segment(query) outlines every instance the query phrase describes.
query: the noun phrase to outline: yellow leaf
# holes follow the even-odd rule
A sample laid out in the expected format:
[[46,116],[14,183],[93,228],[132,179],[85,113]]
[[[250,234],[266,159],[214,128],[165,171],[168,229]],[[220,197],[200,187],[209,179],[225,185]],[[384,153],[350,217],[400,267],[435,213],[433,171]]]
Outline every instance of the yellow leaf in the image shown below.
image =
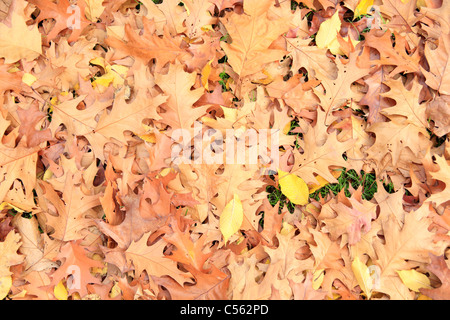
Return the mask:
[[49,169],[47,169],[44,174],[42,178],[43,181],[47,181],[48,179],[52,178],[53,174],[53,172]]
[[314,290],[318,290],[320,287],[324,279],[324,269],[317,269],[313,274],[312,286]]
[[3,300],[8,294],[12,285],[12,277],[10,276],[2,276],[4,277],[0,277],[0,300]]
[[211,64],[213,60],[210,60],[205,66],[202,70],[201,73],[201,82],[205,89],[208,90],[208,80],[211,73]]
[[159,174],[161,177],[165,177],[167,175],[172,172],[174,172],[174,169],[172,168],[164,168],[164,170],[163,168]]
[[370,274],[369,268],[363,263],[362,263],[358,257],[357,257],[353,260],[352,265],[352,270],[359,285],[361,289],[366,295],[369,300],[370,298],[372,293],[373,285],[373,280]]
[[[91,274],[97,274],[106,275],[107,272],[107,270],[108,272],[106,264],[103,268],[97,267],[93,267],[91,270]],[[99,254],[95,253],[92,257],[93,260],[98,261],[102,261],[102,257]]]
[[205,32],[212,31],[214,31],[213,27],[211,26],[213,25],[205,25],[201,27],[201,30]]
[[405,270],[397,271],[403,283],[411,290],[412,290],[418,293],[420,288],[425,288],[430,289],[431,287],[430,281],[428,277],[425,275],[413,269],[409,270]]
[[229,121],[234,122],[237,120],[238,113],[238,109],[234,108],[232,108],[221,106],[222,109],[224,114],[224,118]]
[[332,45],[333,41],[337,41],[337,34],[341,27],[341,22],[337,11],[332,17],[321,24],[317,33],[316,38],[316,43],[317,47],[322,48],[328,48]]
[[22,81],[29,86],[30,86],[38,79],[35,76],[29,73],[24,73],[23,78],[22,76]]
[[147,142],[152,143],[156,143],[156,137],[154,133],[145,133],[147,134],[138,135],[138,137]]
[[115,88],[124,84],[124,80],[128,71],[128,67],[120,65],[110,65],[105,62],[103,58],[96,58],[89,61],[91,62],[89,63],[100,66],[105,70],[105,74],[96,78],[92,83],[92,85],[95,89],[99,85],[106,88],[112,83]]
[[55,297],[59,300],[67,300],[68,298],[68,292],[63,282],[63,280],[61,280],[54,288],[54,293]]
[[297,176],[298,175],[288,173],[278,169],[278,174],[280,187],[282,192],[289,200],[291,202],[298,205],[304,205],[308,203],[309,195],[309,190],[307,185],[304,180]]
[[[336,36],[336,38],[332,40],[330,44],[329,43],[328,48],[332,54],[337,55],[343,55],[344,53],[341,49],[340,44],[337,38]],[[355,46],[360,42],[357,40],[353,40],[355,39],[350,38],[353,45],[354,46]],[[348,41],[348,36],[343,37],[343,38],[347,43]]]
[[15,206],[14,205],[7,202],[2,202],[0,205],[0,210],[6,209],[10,210],[8,209],[13,209],[18,212],[22,213],[25,211]]
[[282,224],[282,228],[280,232],[281,235],[287,235],[295,228],[292,225],[284,221]]
[[104,70],[105,68],[105,61],[103,57],[97,57],[93,59],[92,59],[89,61],[91,64],[101,66]]
[[368,13],[368,9],[373,5],[374,0],[361,0],[355,9],[354,16],[355,18]]
[[242,224],[243,220],[243,209],[241,201],[238,195],[235,193],[233,198],[225,207],[220,217],[220,230],[224,238],[225,244],[231,236],[239,230]]
[[416,4],[417,8],[421,9],[419,8],[423,7],[427,7],[426,1],[424,0],[417,0]]
[[113,299],[114,298],[121,294],[122,292],[117,282],[116,281],[110,291],[109,296],[109,297]]

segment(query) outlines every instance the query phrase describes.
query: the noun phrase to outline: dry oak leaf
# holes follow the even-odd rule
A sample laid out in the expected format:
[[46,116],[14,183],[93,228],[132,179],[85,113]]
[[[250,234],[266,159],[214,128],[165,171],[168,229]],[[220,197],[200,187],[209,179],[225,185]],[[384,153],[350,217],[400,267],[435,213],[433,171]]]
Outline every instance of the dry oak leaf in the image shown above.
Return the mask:
[[368,201],[359,202],[354,197],[348,199],[352,207],[350,207],[339,201],[336,205],[332,204],[330,205],[337,214],[337,216],[333,219],[324,219],[323,221],[326,225],[331,235],[336,239],[343,234],[347,234],[349,246],[358,243],[361,239],[361,235],[370,231],[371,227],[371,221],[376,218],[376,205]]
[[450,96],[446,95],[436,96],[433,100],[429,102],[427,106],[426,113],[427,118],[433,121],[434,123],[432,128],[432,132],[439,137],[443,136],[450,132]]
[[427,71],[422,68],[421,69],[426,79],[426,84],[432,88],[436,90],[443,95],[450,95],[450,34],[441,34],[441,36],[439,39],[439,44],[436,49],[430,42],[425,42],[425,56],[430,67],[430,71]]
[[170,34],[173,36],[186,32],[186,27],[184,23],[188,16],[188,12],[184,6],[180,6],[178,0],[166,0],[156,6],[162,11],[165,16],[166,20],[166,25],[168,30],[168,34]]
[[421,288],[420,292],[433,299],[438,300],[450,300],[450,270],[447,263],[448,260],[444,260],[444,256],[437,256],[430,254],[431,263],[427,267],[428,270],[433,273],[438,277],[441,282],[441,286],[437,288],[427,289]]
[[169,291],[170,295],[173,300],[227,300],[227,291],[229,284],[230,276],[223,272],[213,265],[211,267],[209,273],[202,272],[187,264],[186,268],[193,276],[195,280],[194,284],[187,283],[186,285],[181,285],[170,278],[166,277],[156,278],[157,277],[152,277],[156,283],[165,287]]
[[50,129],[48,128],[41,130],[39,126],[46,115],[46,114],[39,109],[39,104],[35,100],[27,110],[18,107],[17,112],[20,121],[19,134],[19,138],[24,140],[25,146],[30,148],[35,147],[45,141],[52,140],[52,135]]
[[164,254],[165,249],[168,244],[163,238],[151,245],[147,245],[147,240],[151,233],[147,233],[142,236],[140,240],[132,242],[125,252],[125,255],[127,262],[132,263],[134,267],[136,277],[139,277],[144,270],[150,276],[160,277],[165,276],[169,276],[181,285],[182,285],[189,280],[189,274],[181,271],[177,267],[177,263]]
[[207,27],[213,25],[217,23],[217,18],[212,16],[211,12],[210,12],[213,6],[212,2],[208,0],[187,0],[183,2],[187,9],[188,13],[185,23],[187,30],[186,35],[192,40],[199,36],[203,33],[202,28]]
[[161,95],[152,97],[137,91],[135,99],[131,102],[127,102],[125,96],[125,89],[123,89],[117,93],[116,93],[113,105],[110,113],[102,113],[94,130],[92,140],[89,139],[92,145],[98,133],[108,139],[114,139],[126,145],[127,142],[124,136],[124,131],[131,131],[137,135],[142,134],[146,131],[140,124],[145,119],[157,120],[161,119],[157,112],[157,107],[166,101],[168,97]]
[[367,105],[369,108],[369,113],[366,121],[370,124],[383,121],[384,118],[380,112],[385,108],[389,107],[388,99],[381,95],[387,91],[388,91],[388,87],[384,83],[388,76],[387,66],[381,66],[377,67],[369,77],[365,77],[364,81],[368,87],[368,91],[366,93],[359,102],[360,105]]
[[424,14],[424,16],[437,22],[437,26],[446,34],[450,34],[450,3],[447,1],[435,1],[432,6],[425,6],[421,7],[420,12]]
[[429,252],[436,252],[437,245],[433,243],[434,234],[427,230],[432,221],[428,217],[428,205],[424,204],[420,208],[405,215],[405,220],[402,226],[393,214],[386,220],[382,221],[382,228],[385,239],[384,245],[381,241],[374,241],[373,245],[377,256],[374,262],[380,269],[380,273],[378,274],[379,286],[375,291],[385,293],[389,295],[391,299],[412,299],[414,295],[402,282],[398,275],[397,271],[407,269],[411,269],[418,266],[422,263],[429,263]]
[[22,83],[23,72],[19,71],[15,72],[8,72],[13,68],[14,64],[6,64],[2,62],[0,65],[0,101],[3,105],[4,93],[10,90],[19,93],[25,91],[25,87],[23,81]]
[[222,42],[221,46],[228,57],[228,62],[236,73],[242,78],[260,71],[262,65],[273,61],[280,60],[286,52],[283,50],[273,49],[269,49],[270,44],[282,34],[287,31],[288,25],[284,19],[269,20],[267,16],[268,9],[273,5],[273,1],[269,0],[248,0],[244,2],[244,13],[239,15],[235,13],[231,14],[222,21],[232,40],[231,44]]
[[42,54],[41,35],[36,26],[29,28],[25,23],[26,18],[23,12],[23,1],[15,0],[12,5],[13,11],[10,13],[12,14],[9,25],[4,21],[0,22],[0,58],[5,58],[4,63],[8,64],[16,62],[19,60],[24,59],[28,61],[36,59]]
[[180,47],[181,41],[172,37],[167,29],[164,30],[163,38],[153,33],[153,22],[144,17],[143,21],[144,29],[144,34],[142,35],[134,31],[130,25],[125,25],[125,33],[127,41],[126,43],[114,37],[109,37],[104,41],[107,45],[116,49],[116,50],[124,55],[129,56],[139,60],[145,64],[148,64],[152,59],[156,59],[157,70],[159,70],[169,62],[174,63],[176,59],[183,61],[187,59],[190,55],[186,50]]
[[50,300],[54,299],[53,294],[44,289],[50,285],[51,281],[50,277],[43,271],[32,271],[27,273],[22,277],[27,283],[20,287],[20,288],[25,290],[27,295],[26,297],[30,299],[41,300]]
[[58,240],[65,241],[78,240],[84,238],[83,230],[96,224],[94,220],[98,215],[94,208],[100,205],[98,195],[91,195],[84,193],[82,183],[77,183],[75,175],[68,173],[66,176],[62,199],[49,182],[39,181],[39,183],[44,192],[45,199],[53,205],[56,210],[57,216],[46,212],[47,225],[54,229],[53,238]]
[[192,241],[191,237],[189,232],[182,232],[179,227],[175,219],[172,218],[170,224],[174,233],[164,235],[164,240],[169,243],[175,246],[175,248],[168,257],[168,258],[185,265],[189,265],[199,271],[204,272],[203,267],[206,261],[212,254],[212,252],[206,253],[203,252],[206,236],[202,236],[198,239],[196,241]]
[[298,237],[294,236],[295,231],[293,230],[285,234],[279,233],[276,237],[278,240],[278,247],[275,248],[263,247],[264,251],[269,255],[270,259],[269,269],[276,265],[278,273],[273,280],[280,279],[287,279],[295,276],[306,270],[310,270],[314,268],[314,262],[311,257],[303,260],[298,259],[296,252],[306,246],[306,242]]
[[[26,198],[32,197],[32,191],[35,187],[36,183],[36,166],[38,158],[39,147],[37,146],[30,148],[25,147],[20,143],[15,148],[7,146],[0,142],[0,201],[3,202],[12,185],[13,186],[16,179],[20,179],[22,182],[24,193]],[[0,115],[0,138],[5,139],[4,133],[11,123],[6,120]]]
[[13,229],[8,234],[3,242],[0,242],[0,278],[11,275],[10,267],[22,263],[24,260],[25,256],[17,254],[18,250],[22,244],[20,234],[15,232]]
[[294,165],[290,173],[298,175],[308,184],[319,184],[319,181],[317,181],[316,176],[320,176],[330,183],[334,183],[338,181],[331,172],[331,166],[346,167],[347,163],[342,156],[345,152],[351,148],[353,141],[349,140],[342,142],[338,141],[336,134],[330,134],[329,136],[325,136],[326,141],[324,141],[315,133],[320,131],[315,127],[308,126],[308,130],[303,135],[303,141],[299,141],[300,145],[303,150],[302,154],[296,149],[294,149],[294,154],[295,160]]
[[439,166],[439,170],[435,172],[429,172],[433,178],[444,182],[446,187],[441,192],[437,193],[433,193],[425,202],[435,202],[437,206],[439,206],[449,201],[450,201],[450,166],[444,156],[435,155],[436,162]]
[[[90,284],[97,284],[101,283],[101,279],[93,275],[93,268],[98,268],[102,269],[104,267],[104,263],[90,258],[87,255],[88,248],[80,245],[78,241],[68,241],[61,249],[60,254],[54,259],[56,260],[63,261],[61,265],[49,276],[52,280],[50,284],[51,290],[62,280],[68,280],[68,294],[70,295],[75,292],[78,292],[82,298],[83,297],[88,294],[87,285]],[[68,276],[73,275],[72,283],[69,282]]]
[[400,119],[393,117],[392,121],[388,122],[378,122],[369,127],[367,131],[375,133],[376,136],[375,143],[367,150],[368,158],[376,161],[378,166],[377,170],[382,170],[382,162],[384,157],[388,154],[392,157],[392,165],[397,166],[404,148],[409,148],[412,152],[416,159],[420,159],[424,156],[424,152],[431,143],[424,128],[420,128],[412,124],[408,124],[404,118]]
[[390,32],[386,32],[374,29],[372,29],[369,33],[365,34],[365,40],[364,45],[377,49],[379,53],[379,59],[375,60],[371,59],[371,64],[395,66],[395,67],[389,74],[391,77],[399,73],[405,72],[406,73],[415,73],[420,74],[419,62],[421,58],[419,50],[415,50],[412,54],[408,54],[407,46],[405,38],[394,31],[395,40],[394,44]]
[[263,182],[257,179],[252,179],[259,168],[255,166],[250,166],[246,167],[240,164],[225,164],[223,173],[219,175],[216,175],[217,181],[216,185],[217,189],[217,196],[212,199],[211,202],[216,208],[217,212],[223,212],[225,207],[233,198],[235,194],[241,199],[244,213],[244,217],[241,229],[244,230],[258,230],[258,223],[261,216],[256,216],[256,211],[259,206],[259,200],[254,201],[254,197],[258,190],[263,186]]
[[321,69],[316,69],[316,76],[321,82],[325,91],[324,93],[316,87],[314,91],[320,100],[320,105],[326,113],[324,124],[327,126],[331,124],[334,120],[331,113],[341,107],[348,104],[352,100],[360,101],[359,95],[354,92],[351,87],[354,82],[360,79],[368,74],[370,70],[369,68],[363,68],[363,66],[358,66],[358,57],[356,52],[352,52],[349,56],[348,62],[344,65],[340,58],[335,60],[338,70],[336,78],[329,78],[327,73],[323,74]]
[[[194,206],[197,212],[198,219],[202,222],[208,217],[208,213],[211,212],[210,207],[210,200],[217,194],[217,182],[215,173],[219,166],[220,165],[196,164],[182,164],[179,165],[180,174],[180,178],[183,185],[187,190],[192,190],[192,195],[199,203]],[[210,220],[208,224],[212,224]]]
[[314,290],[312,286],[313,272],[307,272],[304,282],[296,282],[289,278],[289,283],[293,293],[293,300],[324,300],[327,296],[327,292],[321,289]]
[[141,216],[140,209],[140,195],[128,194],[130,195],[121,196],[120,201],[124,204],[125,217],[123,221],[117,224],[111,224],[99,219],[98,218],[95,222],[100,230],[106,235],[112,238],[117,243],[119,248],[124,249],[128,248],[132,242],[137,242],[145,233],[154,232],[166,224],[167,217],[159,217],[152,219],[145,219]]
[[392,30],[405,31],[406,28],[406,33],[413,32],[412,27],[419,19],[415,16],[416,10],[416,1],[412,0],[411,1],[401,0],[383,0],[380,10],[385,16],[389,17],[389,21],[386,26]]
[[180,129],[188,130],[190,133],[193,129],[191,128],[196,120],[205,114],[207,106],[193,107],[193,105],[203,94],[205,90],[203,87],[191,90],[191,87],[196,83],[196,73],[191,73],[185,72],[182,64],[170,64],[168,73],[164,75],[158,73],[155,77],[156,84],[168,95],[168,100],[162,105],[166,112],[161,114],[163,116],[161,122],[168,124],[173,130]]
[[429,127],[428,126],[425,110],[426,110],[425,104],[419,104],[419,99],[422,86],[416,81],[412,81],[412,87],[408,90],[406,89],[401,80],[390,80],[384,82],[391,90],[381,94],[381,96],[390,98],[396,100],[396,105],[391,107],[385,108],[380,111],[383,115],[389,117],[393,115],[399,115],[407,118],[407,123],[410,123],[423,130]]
[[29,218],[24,218],[20,215],[16,215],[13,220],[13,225],[18,231],[22,238],[22,245],[19,249],[19,252],[25,256],[25,271],[41,271],[58,265],[52,260],[56,255],[61,244],[56,240],[52,242],[51,241],[46,234],[41,234],[39,230],[38,220],[34,217]]
[[314,270],[318,270],[325,269],[325,274],[327,269],[333,269],[340,270],[343,266],[341,255],[341,249],[337,241],[333,241],[328,234],[318,231],[319,230],[309,229],[313,237],[315,244],[309,242],[309,247],[312,254],[314,258]]
[[316,70],[320,70],[320,73],[331,79],[335,79],[337,76],[337,68],[335,63],[326,54],[326,49],[319,48],[316,46],[310,46],[311,39],[291,38],[285,37],[287,48],[293,60],[291,69],[296,72],[303,67],[307,70],[309,78],[315,78]]
[[282,259],[278,259],[276,263],[270,264],[264,276],[262,271],[257,268],[258,259],[255,254],[254,254],[249,257],[245,256],[240,259],[233,254],[230,257],[230,262],[228,268],[230,272],[230,282],[228,292],[229,298],[235,300],[267,300],[272,294],[272,286],[277,279],[282,267],[283,263]]
[[[77,1],[76,6],[71,4],[68,0],[61,0],[57,3],[55,3],[50,0],[30,0],[27,2],[34,4],[40,9],[40,13],[37,19],[38,23],[46,19],[54,19],[55,23],[50,32],[46,35],[45,39],[49,42],[55,39],[60,32],[66,30],[71,30],[71,34],[67,42],[72,42],[77,40],[83,31],[91,22],[85,17],[86,4],[84,0]],[[76,13],[79,12],[79,15]]]

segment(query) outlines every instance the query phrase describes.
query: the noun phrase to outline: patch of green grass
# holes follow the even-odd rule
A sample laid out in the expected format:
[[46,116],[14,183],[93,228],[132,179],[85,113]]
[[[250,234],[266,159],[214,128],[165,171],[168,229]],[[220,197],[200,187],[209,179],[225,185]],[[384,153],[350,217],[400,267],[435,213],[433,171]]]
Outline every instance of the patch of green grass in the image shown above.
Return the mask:
[[275,206],[278,202],[279,204],[279,213],[281,213],[283,208],[286,206],[287,210],[291,213],[293,213],[295,208],[295,205],[288,200],[284,194],[283,195],[280,189],[273,186],[267,186],[266,191],[267,192],[269,193],[268,196],[269,203],[273,206]]
[[295,135],[297,139],[296,138],[295,145],[295,146],[298,150],[300,147],[300,146],[298,142],[298,139],[303,137],[302,133],[298,132],[299,133],[293,132],[292,132],[295,128],[299,127],[299,123],[298,120],[295,119],[290,122],[290,127],[288,132],[287,135]]
[[219,79],[219,84],[221,84],[223,92],[224,91],[228,91],[228,89],[226,87],[227,80],[230,78],[229,74],[228,74],[224,71],[220,73],[219,76],[221,79],[220,81]]
[[374,195],[377,191],[376,177],[374,173],[368,173],[361,171],[359,175],[355,170],[348,170],[343,168],[341,173],[339,177],[337,178],[338,182],[334,183],[328,184],[324,186],[310,195],[310,197],[318,201],[320,200],[320,197],[325,198],[330,192],[334,195],[336,195],[344,189],[344,194],[348,197],[352,196],[351,195],[349,188],[351,185],[355,190],[361,186],[363,187],[362,194],[362,198],[366,200],[372,199]]
[[[320,200],[320,197],[325,198],[330,192],[334,195],[336,195],[344,189],[344,194],[348,197],[352,196],[348,188],[351,186],[356,189],[362,186],[362,198],[366,200],[371,200],[376,192],[378,187],[376,181],[376,175],[373,173],[367,173],[361,170],[360,175],[354,170],[348,170],[344,168],[338,178],[338,182],[336,183],[328,184],[324,186],[310,195],[310,197],[318,201]],[[389,193],[395,192],[394,186],[392,182],[388,182],[380,180],[383,184],[385,190]]]

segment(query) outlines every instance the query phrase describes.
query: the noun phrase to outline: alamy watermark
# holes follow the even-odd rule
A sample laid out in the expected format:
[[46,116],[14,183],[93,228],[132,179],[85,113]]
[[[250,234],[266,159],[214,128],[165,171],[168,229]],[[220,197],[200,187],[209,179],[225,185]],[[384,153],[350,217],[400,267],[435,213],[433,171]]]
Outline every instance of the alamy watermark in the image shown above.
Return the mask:
[[80,29],[81,27],[81,11],[80,7],[74,4],[71,4],[71,5],[67,7],[66,13],[70,14],[70,15],[66,22],[67,28],[71,29],[69,30]]
[[279,159],[279,129],[246,129],[242,128],[221,130],[211,129],[204,130],[203,124],[199,121],[195,121],[193,130],[185,129],[176,129],[171,134],[171,138],[175,143],[172,149],[171,156],[171,161],[176,165],[183,163],[193,164],[235,164],[258,165],[265,167],[277,168]]

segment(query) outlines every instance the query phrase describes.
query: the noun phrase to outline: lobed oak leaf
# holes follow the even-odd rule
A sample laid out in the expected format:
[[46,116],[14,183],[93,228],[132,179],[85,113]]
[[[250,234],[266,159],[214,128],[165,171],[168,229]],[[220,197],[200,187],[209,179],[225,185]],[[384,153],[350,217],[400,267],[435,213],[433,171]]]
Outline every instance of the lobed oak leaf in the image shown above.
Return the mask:
[[10,267],[19,264],[23,262],[26,257],[17,253],[18,249],[22,246],[21,238],[20,234],[15,232],[13,229],[7,235],[3,242],[0,242],[0,254],[1,252],[0,259],[0,277],[10,276],[13,273],[10,271]]
[[411,269],[421,264],[429,262],[428,252],[435,252],[435,245],[433,242],[434,235],[427,230],[431,222],[427,216],[427,209],[428,205],[424,204],[417,210],[406,215],[404,223],[401,227],[393,214],[386,220],[382,222],[382,226],[385,239],[384,245],[379,241],[373,243],[377,257],[374,263],[380,267],[381,271],[377,276],[379,281],[379,287],[375,291],[387,293],[391,299],[412,299],[412,294],[401,281],[396,270]]
[[439,45],[437,48],[433,48],[432,44],[426,42],[425,49],[425,56],[430,67],[429,71],[424,70],[426,69],[421,68],[422,72],[425,76],[427,85],[444,95],[450,95],[450,77],[446,71],[450,66],[450,34],[442,34],[439,40]]
[[[83,297],[88,294],[87,285],[92,284],[101,283],[100,279],[91,273],[93,268],[102,268],[105,266],[102,262],[89,258],[86,253],[87,248],[79,244],[79,241],[70,241],[63,245],[59,254],[55,259],[58,260],[63,261],[61,265],[57,269],[57,270],[50,275],[51,281],[49,285],[52,289],[59,284],[62,279],[68,281],[68,294],[71,295],[76,292],[78,292],[82,298]],[[73,275],[72,283],[68,280],[71,275]]]
[[155,78],[156,84],[163,90],[169,94],[167,101],[162,107],[166,109],[164,115],[161,121],[169,125],[173,130],[180,129],[188,130],[190,132],[195,121],[205,114],[207,106],[193,107],[194,103],[201,97],[204,91],[204,88],[191,89],[195,82],[196,74],[194,73],[188,73],[183,70],[183,66],[179,64],[174,65],[170,63],[168,72],[166,75],[158,74]]
[[163,238],[151,245],[147,245],[147,239],[150,234],[148,233],[142,236],[138,241],[133,241],[125,252],[125,257],[128,262],[133,264],[136,275],[137,277],[144,271],[146,271],[148,275],[156,277],[169,276],[177,282],[182,285],[189,280],[188,274],[181,271],[177,268],[177,263],[164,254],[165,247],[167,246],[167,242]]
[[171,37],[168,30],[164,31],[164,36],[162,39],[152,32],[151,33],[152,23],[147,19],[143,18],[144,34],[141,36],[134,31],[130,25],[125,25],[125,34],[127,38],[127,42],[125,43],[121,40],[114,37],[109,37],[104,41],[107,45],[117,49],[117,50],[125,55],[133,56],[136,59],[138,59],[147,65],[152,59],[156,59],[158,69],[160,69],[169,62],[175,62],[176,58],[182,61],[189,57],[189,53],[181,47],[179,41],[175,38]]
[[293,280],[289,279],[289,283],[293,293],[293,300],[323,300],[327,297],[327,293],[320,289],[317,290],[313,289],[312,285],[313,279],[312,281],[313,275],[311,272],[308,272],[303,282],[296,282]]
[[[450,167],[447,161],[444,157],[440,156],[436,156],[436,162],[439,166],[439,170],[436,172],[429,172],[433,178],[444,182],[446,186],[450,184],[450,178],[449,173]],[[449,199],[449,189],[445,187],[445,189],[438,193],[433,193],[425,202],[435,202],[437,206],[446,203]]]
[[348,64],[343,64],[338,58],[336,62],[338,70],[337,74],[337,78],[329,78],[327,74],[323,74],[320,69],[316,70],[316,76],[321,82],[325,90],[324,94],[318,89],[313,90],[319,98],[321,103],[320,104],[323,109],[326,113],[324,124],[327,126],[333,122],[332,112],[343,106],[347,105],[349,101],[353,99],[358,101],[360,99],[355,94],[351,88],[352,84],[367,74],[369,70],[368,68],[359,67],[356,52],[350,53]]
[[[226,18],[223,22],[232,40],[232,44],[224,43],[220,44],[228,57],[228,61],[236,73],[241,77],[247,76],[257,72],[263,64],[281,59],[285,53],[283,50],[269,49],[269,45],[284,32],[287,31],[287,26],[282,19],[270,20],[267,17],[267,10],[272,5],[272,1],[266,0],[262,1],[250,0],[244,2],[244,14],[241,15],[233,14]],[[243,33],[241,30],[247,30],[251,31]]]
[[57,4],[49,0],[30,0],[29,2],[35,5],[40,9],[40,13],[37,18],[38,22],[48,19],[55,19],[55,24],[46,36],[46,41],[49,42],[55,39],[58,34],[63,31],[68,29],[72,30],[67,42],[76,41],[83,31],[91,22],[85,17],[86,5],[84,0],[77,2],[76,6],[72,5],[68,0],[60,0]]
[[385,97],[389,97],[396,101],[396,106],[385,108],[379,112],[388,117],[395,115],[400,115],[407,118],[407,123],[410,123],[421,129],[426,129],[428,126],[425,111],[425,106],[419,103],[420,93],[422,88],[417,81],[412,81],[412,86],[408,91],[400,80],[390,80],[384,83],[391,89],[386,93],[380,94]]
[[167,242],[175,246],[176,249],[171,252],[173,253],[167,257],[173,260],[193,267],[198,271],[205,272],[204,267],[205,262],[212,254],[212,252],[208,253],[207,254],[203,253],[204,245],[206,238],[205,236],[202,236],[194,242],[190,239],[189,233],[183,232],[179,229],[178,225],[175,220],[172,220],[171,226],[173,233],[164,235],[164,238]]
[[304,133],[303,137],[304,139],[300,146],[303,150],[303,155],[296,149],[294,151],[295,163],[290,173],[300,176],[308,184],[317,184],[319,183],[314,175],[322,176],[321,177],[331,183],[333,183],[337,181],[330,170],[332,166],[340,166],[345,167],[346,163],[342,156],[342,154],[350,148],[352,144],[352,140],[348,140],[344,142],[338,142],[336,135],[331,135],[327,137],[325,141],[321,141],[319,137],[315,133],[319,130],[315,127],[308,126],[308,131]]
[[102,220],[96,220],[95,223],[102,232],[113,239],[117,243],[120,248],[125,249],[129,247],[132,242],[137,242],[144,234],[155,231],[165,225],[167,217],[148,219],[143,218],[139,211],[140,203],[140,196],[131,194],[120,197],[120,199],[124,206],[125,218],[118,224],[114,224],[108,223]]
[[420,292],[433,299],[438,300],[448,300],[450,293],[449,282],[448,280],[450,276],[450,269],[446,261],[443,256],[436,256],[430,253],[430,258],[431,262],[427,269],[433,273],[438,277],[441,282],[441,286],[437,288],[419,288]]
[[[10,21],[9,25],[4,21],[0,22],[0,57],[6,59],[3,61],[7,64],[16,62],[19,60],[24,59],[28,61],[36,59],[40,55],[42,54],[41,36],[36,26],[34,26],[30,29],[25,22],[24,5],[22,1],[14,0],[9,8],[10,16]],[[15,36],[11,36],[12,33]]]
[[39,232],[38,221],[34,216],[30,219],[24,218],[18,215],[13,219],[13,224],[22,238],[22,244],[18,251],[24,256],[25,268],[26,272],[35,271],[41,271],[58,266],[52,260],[55,256],[61,244],[56,241],[50,242],[48,236],[44,236]]
[[[39,181],[41,187],[44,191],[44,198],[52,204],[56,211],[56,216],[46,212],[47,225],[54,229],[53,238],[62,241],[67,241],[78,240],[84,238],[83,230],[95,224],[92,218],[96,217],[97,213],[91,209],[101,205],[97,195],[87,194],[82,190],[82,184],[77,183],[75,176],[69,173],[66,176],[62,200],[49,182]],[[88,217],[90,214],[91,218]]]
[[163,286],[168,290],[170,295],[173,300],[227,300],[227,293],[230,277],[225,273],[221,271],[213,265],[211,267],[211,271],[208,273],[201,272],[189,265],[185,268],[194,275],[195,283],[191,284],[188,283],[183,286],[168,277],[153,278],[156,283]]

